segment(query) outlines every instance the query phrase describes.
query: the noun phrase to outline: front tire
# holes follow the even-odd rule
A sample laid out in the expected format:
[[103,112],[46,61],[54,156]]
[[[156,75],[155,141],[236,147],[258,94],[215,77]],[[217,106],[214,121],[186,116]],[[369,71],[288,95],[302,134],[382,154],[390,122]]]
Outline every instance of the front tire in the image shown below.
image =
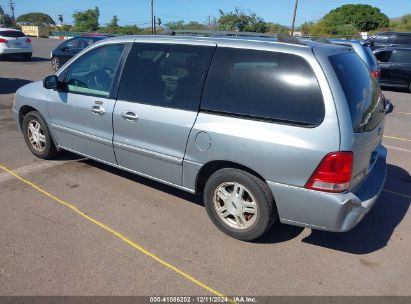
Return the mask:
[[249,241],[254,240],[260,237],[270,229],[278,216],[277,211],[275,207],[273,195],[265,182],[253,175],[242,170],[229,168],[216,171],[208,180],[205,186],[204,193],[204,203],[208,214],[213,223],[224,233],[234,238],[245,241]]
[[25,114],[22,124],[22,129],[25,141],[28,147],[33,154],[38,157],[44,159],[50,159],[54,157],[58,152],[58,151],[53,141],[49,131],[46,123],[44,119],[39,112],[33,111]]

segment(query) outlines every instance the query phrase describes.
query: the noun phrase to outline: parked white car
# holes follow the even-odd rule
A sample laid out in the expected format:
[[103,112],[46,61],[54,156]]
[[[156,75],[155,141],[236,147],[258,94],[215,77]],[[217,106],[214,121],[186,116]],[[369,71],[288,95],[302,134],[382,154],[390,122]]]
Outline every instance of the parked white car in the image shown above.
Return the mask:
[[0,28],[0,56],[9,55],[19,55],[23,56],[23,58],[27,60],[31,60],[32,54],[32,48],[31,39],[25,36],[25,34],[19,30],[8,28]]

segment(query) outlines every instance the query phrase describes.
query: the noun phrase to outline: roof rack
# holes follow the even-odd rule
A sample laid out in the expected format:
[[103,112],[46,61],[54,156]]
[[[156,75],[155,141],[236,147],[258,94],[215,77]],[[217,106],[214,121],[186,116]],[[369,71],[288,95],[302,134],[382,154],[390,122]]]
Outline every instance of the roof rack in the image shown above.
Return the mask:
[[275,34],[271,34],[252,32],[223,31],[207,30],[166,30],[160,34],[165,35],[194,35],[216,37],[245,37],[268,38],[276,39],[276,41],[286,43],[302,45],[306,45],[305,43],[294,36],[284,33],[280,33],[276,35]]

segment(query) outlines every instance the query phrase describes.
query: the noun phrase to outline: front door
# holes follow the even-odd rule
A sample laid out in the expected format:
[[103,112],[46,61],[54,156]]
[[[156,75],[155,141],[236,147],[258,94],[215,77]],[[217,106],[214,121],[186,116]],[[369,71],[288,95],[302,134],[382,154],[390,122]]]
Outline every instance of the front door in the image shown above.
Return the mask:
[[204,42],[205,45],[176,45],[135,43],[128,57],[123,71],[119,88],[118,99],[115,106],[113,118],[114,138],[113,143],[118,165],[150,177],[178,185],[182,185],[182,164],[189,134],[197,116],[203,85],[208,67],[216,44]]
[[64,81],[65,90],[59,91],[50,90],[48,97],[47,107],[50,117],[49,122],[58,144],[66,149],[99,159],[105,162],[116,163],[112,143],[113,134],[112,121],[112,116],[115,103],[115,99],[111,97],[111,90],[119,62],[125,47],[123,44],[108,44],[91,50],[80,57],[69,66]]

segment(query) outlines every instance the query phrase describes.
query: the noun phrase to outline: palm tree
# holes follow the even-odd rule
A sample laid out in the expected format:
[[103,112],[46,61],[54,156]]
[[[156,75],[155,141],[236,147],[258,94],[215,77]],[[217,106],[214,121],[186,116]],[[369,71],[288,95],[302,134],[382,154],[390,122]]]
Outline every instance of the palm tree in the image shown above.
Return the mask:
[[58,19],[60,22],[62,26],[63,24],[63,20],[64,22],[63,15],[61,14],[58,15]]

